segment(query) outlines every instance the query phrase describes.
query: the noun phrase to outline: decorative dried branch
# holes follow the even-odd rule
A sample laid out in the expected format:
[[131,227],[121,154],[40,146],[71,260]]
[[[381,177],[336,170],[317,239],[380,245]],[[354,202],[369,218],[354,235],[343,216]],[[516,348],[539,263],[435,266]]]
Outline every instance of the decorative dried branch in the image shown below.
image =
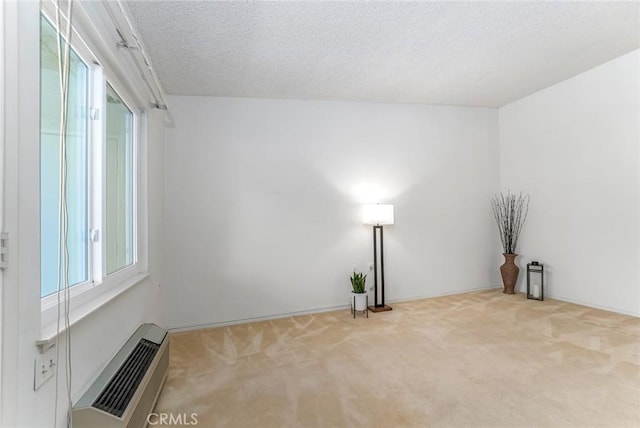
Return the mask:
[[520,234],[528,213],[529,195],[517,194],[519,195],[512,194],[508,191],[506,195],[502,194],[493,196],[491,204],[494,216],[498,228],[503,249],[505,254],[515,254]]

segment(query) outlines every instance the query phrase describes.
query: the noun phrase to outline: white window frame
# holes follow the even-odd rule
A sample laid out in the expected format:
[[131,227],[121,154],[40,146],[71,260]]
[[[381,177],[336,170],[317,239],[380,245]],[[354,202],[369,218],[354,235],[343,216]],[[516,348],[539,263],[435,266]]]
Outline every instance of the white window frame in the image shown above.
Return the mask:
[[[141,98],[131,95],[123,83],[127,81],[121,70],[115,67],[113,63],[103,63],[94,53],[99,49],[93,49],[74,25],[71,46],[83,62],[89,66],[89,102],[94,119],[89,120],[88,129],[89,138],[88,159],[88,243],[88,268],[89,280],[68,288],[71,301],[71,324],[92,312],[116,296],[148,276],[147,267],[146,188],[145,169],[146,155],[146,132],[144,132],[144,110],[134,101]],[[104,165],[106,158],[106,93],[107,83],[114,90],[133,114],[133,178],[133,259],[132,264],[110,274],[106,275],[106,237],[105,233],[106,219],[106,169]],[[41,298],[41,332],[42,340],[38,341],[39,346],[55,338],[55,326],[57,319],[58,294],[64,302],[64,291],[60,291]],[[41,14],[55,27],[55,6],[54,2],[42,1],[41,6]],[[66,23],[63,15],[60,25],[64,27]],[[105,58],[111,62],[114,58]]]
[[[125,105],[133,114],[132,168],[133,192],[132,196],[133,202],[133,255],[131,264],[111,273],[106,273],[106,201],[103,196],[101,203],[102,213],[102,223],[101,227],[102,233],[102,262],[101,271],[105,273],[103,276],[104,280],[112,280],[118,282],[137,272],[138,258],[138,243],[139,237],[138,233],[140,225],[138,213],[138,187],[140,182],[139,175],[138,158],[139,142],[142,137],[140,130],[140,113],[136,111],[126,93],[119,90],[117,84],[110,80],[106,79],[104,86],[106,95],[106,86],[109,85],[120,98]],[[107,143],[106,138],[103,138],[102,149],[102,156],[100,160],[101,165],[104,166],[106,161],[106,149]],[[106,172],[106,168],[102,170],[102,194],[106,196],[106,185],[107,181]],[[101,117],[106,117],[106,97],[104,97],[103,111],[105,112]],[[106,128],[102,135],[106,137]]]
[[[91,65],[95,60],[88,47],[82,43],[75,43],[70,46],[82,61],[88,68],[88,102],[90,105],[94,104],[93,91],[95,84],[93,76],[93,67]],[[87,189],[89,194],[87,210],[87,223],[90,230],[92,227],[92,204],[91,195],[93,190],[91,179],[93,166],[91,160],[90,150],[95,138],[100,136],[94,135],[95,130],[92,125],[92,121],[88,119],[87,129],[88,137],[87,175],[88,175]],[[94,272],[92,272],[92,262],[91,245],[88,245],[87,264],[87,280],[69,287],[69,294],[71,298],[88,290],[94,287]],[[61,294],[60,301],[64,301],[64,293],[60,291],[41,297],[41,309],[44,311],[58,305],[58,294]],[[55,31],[55,19],[42,9],[41,15],[46,18]],[[78,35],[74,34],[71,40],[77,40]],[[91,58],[91,60],[86,59]]]

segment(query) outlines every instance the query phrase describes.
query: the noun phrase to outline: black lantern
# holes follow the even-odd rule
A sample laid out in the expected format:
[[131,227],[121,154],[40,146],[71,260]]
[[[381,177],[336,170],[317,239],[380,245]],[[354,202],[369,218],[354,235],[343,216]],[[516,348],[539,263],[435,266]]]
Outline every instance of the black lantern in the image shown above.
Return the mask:
[[533,261],[527,265],[527,299],[544,300],[544,266],[537,261]]

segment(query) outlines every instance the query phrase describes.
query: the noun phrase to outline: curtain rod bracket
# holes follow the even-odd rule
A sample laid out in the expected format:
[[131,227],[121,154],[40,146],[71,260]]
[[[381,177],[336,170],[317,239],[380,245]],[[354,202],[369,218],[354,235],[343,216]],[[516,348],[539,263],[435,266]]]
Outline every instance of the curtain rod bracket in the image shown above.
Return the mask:
[[128,43],[126,39],[118,28],[115,28],[117,34],[120,40],[116,42],[116,47],[119,48],[123,48],[127,49],[136,50],[140,48],[137,46],[133,46]]
[[116,47],[119,48],[129,49],[133,50],[137,50],[140,48],[138,47],[129,45],[126,41],[122,40],[116,43]]

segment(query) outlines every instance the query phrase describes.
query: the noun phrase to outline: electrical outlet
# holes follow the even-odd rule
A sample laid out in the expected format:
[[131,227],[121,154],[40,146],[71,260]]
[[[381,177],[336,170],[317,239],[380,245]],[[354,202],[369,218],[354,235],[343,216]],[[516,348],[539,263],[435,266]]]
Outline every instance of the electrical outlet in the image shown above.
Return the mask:
[[371,272],[374,268],[374,264],[373,262],[369,262],[369,269]]
[[38,389],[49,379],[55,374],[57,362],[56,357],[56,350],[55,346],[48,349],[48,350],[36,357],[34,367],[34,390]]

